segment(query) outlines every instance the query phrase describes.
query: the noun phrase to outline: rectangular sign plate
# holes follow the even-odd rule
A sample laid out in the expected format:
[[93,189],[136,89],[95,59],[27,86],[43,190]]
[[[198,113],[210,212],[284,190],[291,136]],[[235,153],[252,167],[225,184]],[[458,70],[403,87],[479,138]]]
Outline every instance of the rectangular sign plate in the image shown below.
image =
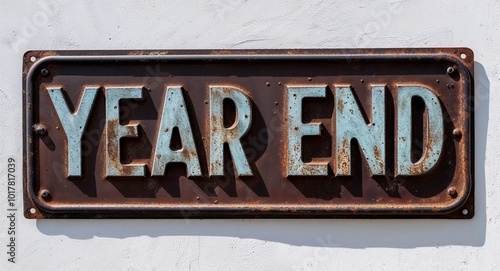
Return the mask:
[[466,48],[420,49],[277,50],[129,51],[30,51],[25,54],[23,70],[24,124],[24,208],[26,218],[189,218],[284,217],[337,218],[341,217],[400,218],[470,218],[474,215],[473,192],[473,52]]

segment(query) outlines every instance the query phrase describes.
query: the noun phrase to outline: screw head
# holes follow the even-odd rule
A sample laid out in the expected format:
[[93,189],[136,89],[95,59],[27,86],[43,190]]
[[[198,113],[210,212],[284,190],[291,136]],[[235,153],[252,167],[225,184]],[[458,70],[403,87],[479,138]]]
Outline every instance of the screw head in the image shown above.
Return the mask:
[[453,135],[456,140],[460,140],[462,136],[462,132],[458,129],[454,129],[453,131]]
[[448,195],[453,198],[456,198],[458,196],[458,192],[455,187],[450,187],[448,190]]
[[453,74],[455,72],[455,68],[452,66],[451,66],[447,68],[447,73],[449,74]]
[[45,135],[47,132],[46,128],[41,124],[35,124],[34,126],[33,124],[33,129],[36,134],[41,135]]
[[50,193],[46,190],[42,190],[40,194],[42,198],[47,199],[50,195]]
[[44,69],[41,70],[41,75],[44,76],[44,77],[49,75],[49,70],[44,68]]

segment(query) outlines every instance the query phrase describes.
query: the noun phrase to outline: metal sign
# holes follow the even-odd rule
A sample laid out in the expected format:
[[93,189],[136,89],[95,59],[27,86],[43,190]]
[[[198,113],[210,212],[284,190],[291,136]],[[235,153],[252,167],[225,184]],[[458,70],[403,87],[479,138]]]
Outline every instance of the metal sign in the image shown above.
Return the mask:
[[473,99],[473,52],[466,48],[438,49],[281,50],[205,51],[30,51],[24,55],[24,176],[25,214],[26,218],[95,218],[294,217],[358,217],[471,218],[473,214],[473,119],[471,107]]

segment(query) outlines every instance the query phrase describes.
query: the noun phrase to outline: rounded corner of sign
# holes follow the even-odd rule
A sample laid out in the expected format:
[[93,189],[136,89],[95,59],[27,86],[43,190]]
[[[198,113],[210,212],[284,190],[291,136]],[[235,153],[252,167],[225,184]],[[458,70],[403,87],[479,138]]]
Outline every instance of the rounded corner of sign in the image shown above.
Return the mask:
[[30,61],[30,57],[35,55],[39,53],[38,51],[32,50],[29,50],[25,51],[23,55],[23,59],[25,62],[29,62]]
[[25,199],[24,210],[23,209],[24,215],[24,217],[28,219],[40,219],[44,218],[44,214],[45,212],[50,213],[50,211],[54,208],[49,205],[42,202],[35,196],[32,193],[28,192],[28,199]]
[[452,203],[440,209],[440,213],[446,217],[450,218],[461,219],[470,219],[474,217],[474,198],[469,191],[463,194],[455,199]]
[[24,66],[26,70],[27,78],[28,80],[36,74],[35,72],[39,71],[39,70],[41,66],[45,66],[49,64],[48,62],[52,61],[52,56],[54,55],[51,55],[43,51],[26,51],[23,56],[23,60]]
[[[471,48],[467,47],[462,47],[464,48],[459,48],[459,52],[461,59],[469,59],[471,61],[475,60],[474,59],[474,52]],[[464,54],[466,55],[461,55]]]
[[39,209],[33,202],[30,197],[30,199],[25,199],[25,203],[26,202],[24,205],[23,214],[26,219],[36,219],[43,218],[43,216],[41,216]]
[[454,50],[449,53],[452,57],[452,61],[458,66],[456,67],[461,67],[468,71],[471,77],[473,75],[474,61],[474,53],[472,49],[465,47],[462,48],[458,48],[452,49]]

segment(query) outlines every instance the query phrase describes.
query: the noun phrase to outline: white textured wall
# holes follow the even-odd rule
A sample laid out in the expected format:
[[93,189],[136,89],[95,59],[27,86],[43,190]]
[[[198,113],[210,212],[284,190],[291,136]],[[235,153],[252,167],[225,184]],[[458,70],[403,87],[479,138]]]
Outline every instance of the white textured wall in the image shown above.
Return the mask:
[[[216,270],[264,269],[275,270],[297,269],[382,270],[500,270],[500,119],[500,1],[478,1],[307,1],[303,0],[267,1],[216,0],[212,1],[126,1],[120,0],[88,3],[64,0],[45,9],[42,1],[16,1],[0,0],[0,223],[0,270],[159,270],[167,269]],[[346,48],[369,47],[444,47],[465,45],[475,51],[476,107],[475,115],[476,215],[472,220],[230,220],[25,220],[18,211],[16,264],[7,263],[6,176],[7,157],[14,157],[20,170],[22,158],[21,126],[22,120],[21,76],[22,54],[28,49],[134,49],[249,48]],[[21,207],[22,183],[19,174],[17,186],[18,207]]]

